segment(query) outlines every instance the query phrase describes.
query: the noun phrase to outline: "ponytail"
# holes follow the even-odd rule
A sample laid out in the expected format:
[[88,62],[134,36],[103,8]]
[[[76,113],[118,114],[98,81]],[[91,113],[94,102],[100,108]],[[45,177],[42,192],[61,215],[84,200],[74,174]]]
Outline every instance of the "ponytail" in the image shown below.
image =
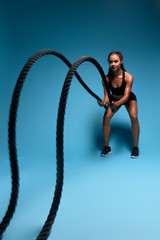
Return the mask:
[[124,71],[126,71],[124,67],[123,62],[121,65],[121,69]]

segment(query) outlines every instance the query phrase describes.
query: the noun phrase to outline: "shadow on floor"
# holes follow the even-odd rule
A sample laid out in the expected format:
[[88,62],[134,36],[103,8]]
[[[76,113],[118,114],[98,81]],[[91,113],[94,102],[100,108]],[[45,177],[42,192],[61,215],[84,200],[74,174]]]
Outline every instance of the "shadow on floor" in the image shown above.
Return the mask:
[[131,150],[133,146],[133,141],[131,129],[130,125],[121,123],[122,124],[117,124],[113,123],[115,124],[111,125],[111,132],[110,139],[111,141],[115,141],[119,143],[119,145],[123,145],[127,147],[127,149],[131,151]]
[[[131,150],[133,146],[133,142],[131,128],[129,124],[123,123],[115,122],[112,124],[111,122],[111,129],[110,140],[111,144],[115,144],[121,146],[125,146],[128,150],[132,151]],[[100,128],[98,127],[97,129],[97,123],[93,130],[94,134],[94,146],[95,148],[100,150],[101,151],[103,149],[104,145],[103,130]]]

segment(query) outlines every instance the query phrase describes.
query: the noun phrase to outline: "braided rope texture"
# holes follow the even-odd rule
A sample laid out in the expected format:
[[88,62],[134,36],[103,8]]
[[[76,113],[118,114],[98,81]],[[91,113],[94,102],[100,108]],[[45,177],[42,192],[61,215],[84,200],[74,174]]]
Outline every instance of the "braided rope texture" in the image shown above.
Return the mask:
[[[105,75],[102,68],[96,60],[90,57],[86,56],[87,57],[82,57],[77,60],[70,68],[65,80],[62,91],[59,105],[57,121],[57,130],[56,134],[57,136],[56,141],[57,147],[56,145],[57,153],[57,169],[59,169],[59,171],[60,177],[63,173],[64,160],[63,143],[64,122],[65,112],[68,94],[71,83],[73,76],[76,72],[76,71],[80,64],[81,64],[86,61],[89,61],[95,65],[99,71],[103,80],[106,81]],[[55,196],[54,199],[47,221],[46,221],[42,230],[36,240],[46,240],[48,237],[50,233],[51,227],[51,222],[53,225],[53,223],[55,216],[55,205],[57,209],[58,207],[59,202],[58,201],[57,202]],[[60,183],[59,190],[57,187],[56,191],[59,192],[59,197],[60,195],[60,191],[62,191],[62,186]],[[111,102],[111,98],[108,86],[107,84],[106,89],[107,89],[110,100]]]
[[11,195],[9,205],[5,215],[1,223],[0,224],[0,238],[1,240],[3,234],[10,222],[14,214],[18,199],[19,187],[19,172],[17,156],[16,143],[16,120],[19,101],[23,85],[28,73],[35,62],[41,57],[45,55],[51,54],[56,56],[58,57],[70,67],[71,63],[61,54],[55,51],[50,49],[45,49],[47,50],[42,50],[38,52],[28,59],[27,63],[26,63],[21,72],[17,81],[13,95],[11,104],[9,117],[8,132],[8,143],[9,147],[10,163],[11,170],[12,186]]
[[[11,196],[9,204],[8,209],[0,225],[0,240],[2,235],[6,229],[10,222],[14,214],[18,199],[19,185],[19,173],[17,156],[16,143],[16,120],[19,101],[23,85],[28,73],[35,62],[41,57],[49,54],[54,55],[60,58],[69,67],[71,67],[71,64],[63,55],[56,51],[50,49],[46,49],[38,52],[31,57],[29,59],[22,70],[20,74],[12,97],[12,101],[10,111],[9,120],[8,137],[10,161],[12,182],[12,189]],[[57,212],[60,201],[62,191],[63,181],[63,161],[64,163],[63,154],[63,135],[64,117],[67,97],[71,81],[74,74],[75,74],[79,81],[88,92],[94,97],[98,100],[101,100],[96,94],[91,91],[88,87],[82,80],[76,71],[77,67],[84,61],[91,61],[98,69],[106,86],[107,91],[110,99],[110,95],[107,84],[105,80],[105,76],[103,71],[99,64],[93,58],[87,57],[82,57],[75,62],[72,68],[68,73],[65,81],[61,96],[59,107],[57,122],[57,163],[56,184],[54,196],[52,205],[49,214],[45,223],[41,231],[36,240],[44,240],[48,238],[53,223]],[[64,101],[65,96],[66,97],[65,104]],[[78,65],[76,64],[78,60]]]

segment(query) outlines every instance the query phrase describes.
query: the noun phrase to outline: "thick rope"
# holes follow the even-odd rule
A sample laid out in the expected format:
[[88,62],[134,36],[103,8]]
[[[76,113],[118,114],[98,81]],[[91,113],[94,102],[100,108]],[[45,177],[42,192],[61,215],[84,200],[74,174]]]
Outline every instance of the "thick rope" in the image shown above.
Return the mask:
[[[31,57],[29,59],[22,70],[17,81],[15,89],[12,97],[12,101],[10,109],[9,119],[8,138],[10,161],[11,170],[12,186],[11,195],[9,205],[6,213],[0,225],[0,240],[3,234],[10,222],[14,214],[18,199],[19,187],[19,172],[17,155],[16,144],[16,123],[17,113],[20,96],[24,82],[26,78],[28,73],[35,62],[41,57],[49,54],[54,55],[58,57],[65,62],[69,68],[72,64],[61,54],[56,51],[49,49],[45,49],[47,50],[42,50],[38,52]],[[47,231],[49,237],[49,233],[57,212],[59,203],[60,202],[61,194],[63,183],[63,164],[58,163],[63,161],[58,160],[58,154],[59,150],[57,150],[57,176],[54,198],[48,218],[50,219],[50,215],[52,215],[52,222],[48,225],[47,223],[47,230],[45,227],[45,232]],[[83,82],[77,72],[75,74],[79,81],[88,92],[94,97],[98,100],[101,101],[99,97],[89,89],[87,85]],[[47,239],[46,237],[42,238],[44,230],[44,227],[37,239]],[[103,75],[103,79],[105,83],[107,91],[110,96],[107,84]],[[58,149],[61,149],[60,145],[64,144],[58,144]],[[54,208],[54,213],[53,211]]]
[[[72,65],[66,77],[63,87],[60,100],[58,113],[57,124],[57,136],[56,140],[57,146],[56,150],[57,152],[57,179],[60,178],[59,185],[56,186],[56,189],[55,194],[50,212],[46,221],[40,233],[36,239],[37,240],[45,240],[49,237],[50,233],[51,227],[54,221],[58,207],[62,190],[63,178],[62,179],[63,173],[64,160],[63,153],[63,140],[64,120],[65,112],[68,94],[71,83],[73,76],[76,72],[77,69],[79,65],[86,61],[88,61],[92,63],[96,66],[100,73],[103,80],[105,81],[105,75],[102,68],[96,60],[90,57],[81,57]],[[111,97],[109,91],[108,86],[106,86],[108,93],[110,101],[111,101]],[[57,201],[56,193],[59,197],[59,201]]]

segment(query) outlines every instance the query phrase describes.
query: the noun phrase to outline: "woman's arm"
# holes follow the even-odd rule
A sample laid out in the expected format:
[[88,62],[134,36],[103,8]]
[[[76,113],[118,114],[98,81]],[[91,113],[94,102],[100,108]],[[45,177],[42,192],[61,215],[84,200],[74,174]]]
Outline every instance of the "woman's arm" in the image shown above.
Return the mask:
[[[109,103],[109,99],[106,88],[105,87],[103,80],[102,79],[102,83],[104,90],[104,99],[102,101],[98,101],[98,104],[101,106],[103,106]],[[108,78],[106,75],[106,80],[108,84]]]

